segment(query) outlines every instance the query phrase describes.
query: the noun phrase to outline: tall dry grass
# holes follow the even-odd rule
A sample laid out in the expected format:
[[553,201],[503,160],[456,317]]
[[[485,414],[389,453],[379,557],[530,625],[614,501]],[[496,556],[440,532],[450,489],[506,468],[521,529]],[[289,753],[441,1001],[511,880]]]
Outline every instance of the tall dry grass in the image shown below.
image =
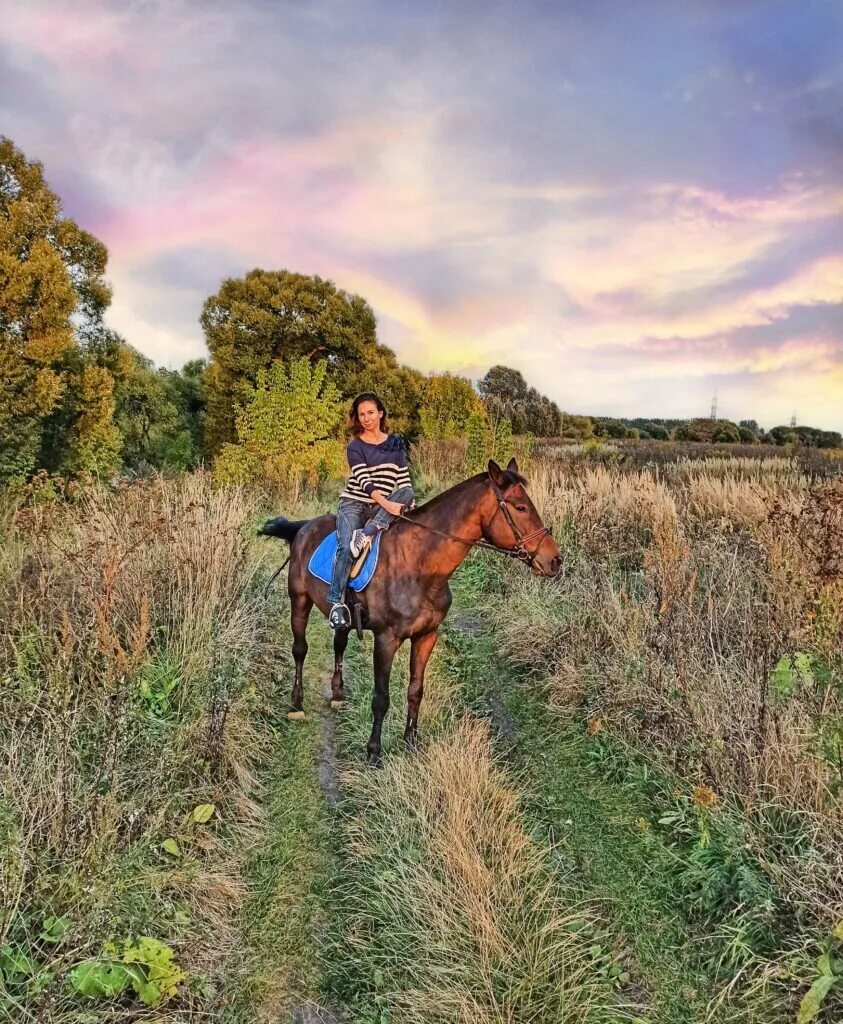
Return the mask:
[[346,772],[345,781],[359,810],[348,826],[350,872],[339,894],[348,915],[352,960],[361,988],[374,988],[396,1024],[523,1024],[541,1021],[626,1021],[608,984],[602,980],[580,929],[589,917],[585,908],[572,909],[543,851],[525,831],[515,794],[492,761],[487,725],[465,717],[453,731],[444,734],[415,759],[391,759],[382,773]]
[[[18,1020],[70,1020],[79,1007],[66,982],[72,964],[101,954],[104,942],[147,933],[173,945],[179,962],[191,973],[211,980],[222,971],[236,941],[236,913],[244,894],[240,865],[256,828],[254,763],[265,741],[254,731],[251,716],[256,697],[251,673],[267,665],[265,612],[257,596],[244,528],[255,511],[255,499],[237,490],[215,491],[200,474],[177,481],[154,481],[113,492],[91,487],[65,502],[34,492],[29,503],[7,514],[0,579],[0,742],[3,748],[1,943],[30,958],[39,973],[37,985],[19,977],[11,995]],[[146,1012],[140,1006],[91,1003],[86,1006],[87,1019],[113,1020]],[[40,938],[47,917],[66,917],[68,929],[58,944]],[[211,822],[195,822],[192,809],[203,802],[215,805]],[[202,1011],[194,989],[181,995],[197,1018]],[[177,855],[161,849],[165,839],[176,839]]]
[[[765,835],[776,847],[776,883],[800,928],[822,938],[843,916],[843,522],[843,482],[832,479],[820,483],[778,460],[737,466],[733,475],[703,460],[666,471],[615,472],[602,466],[582,468],[541,460],[531,473],[530,491],[566,554],[564,576],[548,585],[505,567],[502,597],[491,597],[505,652],[547,681],[549,697],[561,715],[582,717],[640,751],[691,786],[706,784],[723,800],[741,807],[760,861],[768,860]],[[775,823],[785,820],[794,831],[788,840]]]

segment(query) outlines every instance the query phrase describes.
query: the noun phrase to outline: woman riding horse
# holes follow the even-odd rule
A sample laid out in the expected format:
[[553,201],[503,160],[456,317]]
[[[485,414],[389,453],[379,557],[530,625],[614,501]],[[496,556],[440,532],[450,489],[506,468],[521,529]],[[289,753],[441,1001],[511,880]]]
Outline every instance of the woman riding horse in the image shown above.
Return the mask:
[[397,515],[413,501],[413,494],[404,444],[400,436],[388,434],[387,411],[380,397],[374,392],[365,392],[355,398],[350,409],[348,427],[355,438],[348,444],[346,451],[350,474],[341,495],[336,518],[338,541],[328,598],[332,606],[327,620],[333,629],[343,629],[352,625],[349,610],[343,599],[353,562],[372,542],[378,531],[386,530]]
[[[380,764],[382,723],[389,706],[389,680],[394,656],[405,639],[411,642],[410,672],[404,741],[413,750],[418,743],[418,719],[426,667],[437,640],[439,628],[452,602],[449,579],[474,545],[490,547],[527,563],[536,575],[551,577],[559,572],[562,562],[560,551],[527,494],[526,485],[513,458],[504,470],[491,460],[486,470],[447,490],[399,520],[381,541],[378,568],[367,587],[356,595],[361,607],[363,626],[374,634],[374,663],[373,726],[367,749],[370,764]],[[336,528],[335,516],[327,515],[293,523],[281,517],[266,522],[261,533],[282,538],[291,544],[288,591],[290,597],[295,675],[288,718],[304,718],[302,669],[308,649],[305,629],[314,603],[326,616],[331,608],[327,585],[307,570],[312,554],[324,538]],[[350,628],[337,628],[334,638],[335,665],[331,682],[333,707],[342,706],[344,699],[342,663]]]

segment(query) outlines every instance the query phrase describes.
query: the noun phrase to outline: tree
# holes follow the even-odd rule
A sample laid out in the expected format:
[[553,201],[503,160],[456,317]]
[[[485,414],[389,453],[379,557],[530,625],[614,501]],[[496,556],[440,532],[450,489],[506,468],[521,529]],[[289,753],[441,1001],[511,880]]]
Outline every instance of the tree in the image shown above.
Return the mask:
[[737,425],[727,420],[701,419],[693,419],[677,427],[675,436],[677,440],[708,443],[739,443],[740,435]]
[[515,405],[526,401],[528,390],[528,386],[521,372],[515,369],[501,365],[495,365],[489,369],[486,374],[478,383],[478,391],[484,400],[497,399],[505,405]]
[[[107,257],[105,246],[61,213],[61,202],[44,181],[42,165],[28,161],[9,139],[0,137],[0,387],[4,396],[0,412],[0,478],[24,474],[48,462],[61,462],[59,453],[42,451],[47,417],[56,410],[69,383],[68,366],[78,354],[78,341],[97,329],[111,294],[103,278]],[[75,450],[86,465],[101,463],[90,447],[96,437],[110,445],[114,439],[93,428],[94,419],[108,410],[107,383],[102,376],[82,371],[77,383],[83,390],[80,420],[62,438],[62,443]]]
[[471,382],[465,378],[446,373],[431,376],[427,379],[424,393],[423,402],[419,412],[421,431],[424,436],[435,438],[456,438],[465,434],[469,417],[473,414],[485,417],[485,409]]
[[818,428],[802,425],[794,427],[779,425],[770,430],[769,435],[776,445],[789,444],[800,444],[810,447],[830,449],[842,447],[843,439],[838,431],[824,431]]
[[646,433],[651,439],[661,441],[669,441],[670,435],[668,429],[659,423],[648,421],[644,426],[639,428],[642,437]]
[[323,359],[341,392],[348,377],[364,369],[368,360],[376,355],[376,325],[373,311],[365,300],[337,288],[331,281],[287,271],[269,271],[254,269],[243,278],[225,279],[218,292],[204,303],[201,322],[212,359],[204,378],[207,402],[206,435],[209,452],[216,455],[222,445],[235,439],[237,409],[256,384],[260,370],[268,371],[276,360]]
[[294,500],[305,476],[315,483],[321,472],[342,472],[343,446],[337,435],[343,411],[340,392],[328,375],[328,360],[320,360],[314,365],[304,356],[285,364],[276,359],[267,370],[258,370],[256,383],[248,388],[236,422],[238,443],[226,443],[213,465],[215,478],[221,483],[242,484],[260,480],[285,487]]
[[513,432],[518,435],[528,432],[541,436],[554,436],[559,433],[562,415],[557,405],[532,386],[528,386],[520,371],[500,364],[492,367],[478,383],[478,388],[490,417],[494,420],[505,417],[510,420]]
[[466,464],[467,472],[471,475],[481,472],[487,464],[491,450],[489,426],[488,421],[478,413],[473,413],[469,416],[466,426],[467,445]]
[[[566,413],[562,413],[561,436],[579,440],[584,440],[593,436],[593,425],[591,419],[586,416],[571,415]],[[624,437],[626,432],[626,428],[624,428]]]
[[625,437],[627,428],[625,424],[619,420],[613,418],[603,417],[598,417],[593,422],[593,430],[594,436],[602,438],[612,438],[619,439]]

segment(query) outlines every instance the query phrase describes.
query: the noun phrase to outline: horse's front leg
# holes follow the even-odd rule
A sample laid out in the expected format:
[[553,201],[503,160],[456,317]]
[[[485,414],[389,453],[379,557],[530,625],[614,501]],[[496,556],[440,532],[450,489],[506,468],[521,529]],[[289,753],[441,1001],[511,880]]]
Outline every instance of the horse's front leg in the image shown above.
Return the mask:
[[332,708],[340,708],[344,706],[344,692],[343,659],[348,643],[350,629],[336,629],[334,635],[334,668],[331,683],[332,694],[331,701]]
[[407,720],[404,735],[404,742],[408,750],[415,751],[418,746],[418,717],[420,704],[423,696],[425,670],[438,638],[438,630],[414,636],[411,640],[410,674],[407,697]]
[[382,724],[389,707],[389,682],[393,660],[402,640],[387,631],[376,635],[374,657],[374,690],[372,702],[373,722],[372,732],[367,747],[369,765],[379,766],[381,762],[381,736]]

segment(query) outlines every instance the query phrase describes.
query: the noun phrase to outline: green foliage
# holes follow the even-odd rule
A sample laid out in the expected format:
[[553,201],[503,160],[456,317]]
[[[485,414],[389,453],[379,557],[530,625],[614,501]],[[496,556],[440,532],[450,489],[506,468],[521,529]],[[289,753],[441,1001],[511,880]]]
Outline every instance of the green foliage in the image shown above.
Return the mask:
[[176,665],[155,660],[141,669],[138,676],[136,693],[141,704],[147,712],[159,717],[166,717],[171,710],[170,697],[172,693],[182,680],[180,671]]
[[843,447],[843,437],[839,431],[827,431],[808,426],[798,426],[794,427],[781,425],[772,428],[769,432],[769,436],[776,445],[797,444],[822,449],[833,449]]
[[557,405],[533,387],[529,387],[520,371],[506,366],[497,365],[492,367],[478,383],[478,388],[491,419],[505,417],[509,419],[516,434],[528,432],[541,436],[552,436],[558,434],[562,416]]
[[484,416],[484,409],[479,397],[470,381],[464,378],[446,373],[431,376],[426,382],[422,406],[419,411],[419,418],[422,436],[435,439],[446,439],[465,436],[469,418],[473,415]]
[[[0,389],[4,395],[0,415],[0,479],[24,475],[37,468],[66,462],[71,468],[105,469],[113,463],[117,443],[110,427],[110,394],[107,380],[86,368],[78,377],[79,343],[97,328],[111,295],[103,278],[107,256],[105,246],[61,214],[61,202],[45,182],[41,165],[27,160],[9,139],[0,137]],[[81,414],[59,437],[61,453],[44,450],[46,420],[60,405],[66,389],[78,387]]]
[[198,360],[188,364],[183,371],[155,370],[152,362],[134,349],[113,332],[105,332],[90,349],[100,363],[108,369],[114,379],[115,419],[122,441],[121,455],[124,469],[141,474],[156,470],[180,471],[195,467],[201,451],[201,421],[202,415],[201,376],[205,361]]
[[739,443],[741,438],[738,426],[729,420],[701,419],[692,419],[676,428],[675,440],[708,443]]
[[212,358],[204,377],[207,401],[206,432],[209,454],[217,456],[224,444],[234,442],[237,435],[236,410],[249,400],[261,371],[268,372],[276,361],[290,363],[301,358],[326,360],[340,393],[344,392],[343,382],[351,375],[365,370],[369,360],[376,355],[376,326],[373,312],[365,299],[338,289],[331,281],[287,271],[254,270],[242,278],[224,280],[218,292],[204,303],[201,321]]
[[313,366],[305,356],[293,361],[288,368],[280,360],[273,363],[269,370],[258,371],[256,384],[245,391],[243,405],[237,416],[238,444],[225,444],[214,465],[215,479],[223,484],[243,484],[258,480],[285,486],[295,495],[305,477],[315,483],[320,471],[326,468],[336,473],[341,472],[343,451],[337,432],[343,411],[339,391],[328,375],[328,363],[323,359]]
[[819,1016],[825,999],[833,989],[843,984],[843,922],[840,922],[826,942],[824,951],[816,963],[817,975],[808,991],[802,999],[795,1024],[809,1024]]
[[205,803],[195,806],[191,814],[191,817],[194,823],[204,824],[211,820],[216,813],[216,809],[214,803]]
[[503,467],[507,464],[514,455],[514,446],[511,422],[506,418],[502,418],[497,423],[495,427],[493,453],[493,457],[498,464]]
[[107,942],[100,957],[79,964],[70,972],[70,981],[74,990],[87,997],[97,999],[111,999],[131,989],[137,994],[146,1006],[155,1006],[175,995],[179,984],[188,978],[187,974],[175,963],[173,949],[158,940],[150,937],[141,937],[135,942],[128,940],[118,944]]
[[571,415],[563,412],[560,431],[562,437],[580,440],[584,440],[594,435],[592,419],[586,416]]
[[770,677],[770,690],[774,701],[779,704],[783,704],[797,692],[801,686],[812,687],[814,683],[811,657],[803,652],[797,652],[792,655],[786,655],[782,656],[772,670]]
[[520,470],[525,473],[528,472],[533,462],[535,451],[535,436],[531,433],[526,433],[516,441],[516,456]]
[[23,999],[35,997],[49,985],[54,976],[53,972],[47,969],[36,959],[11,943],[4,943],[0,948],[0,1010],[9,1010],[19,1005]]
[[490,456],[490,443],[488,423],[479,413],[473,413],[467,420],[467,443],[466,467],[468,474],[472,475],[481,471],[485,468]]

